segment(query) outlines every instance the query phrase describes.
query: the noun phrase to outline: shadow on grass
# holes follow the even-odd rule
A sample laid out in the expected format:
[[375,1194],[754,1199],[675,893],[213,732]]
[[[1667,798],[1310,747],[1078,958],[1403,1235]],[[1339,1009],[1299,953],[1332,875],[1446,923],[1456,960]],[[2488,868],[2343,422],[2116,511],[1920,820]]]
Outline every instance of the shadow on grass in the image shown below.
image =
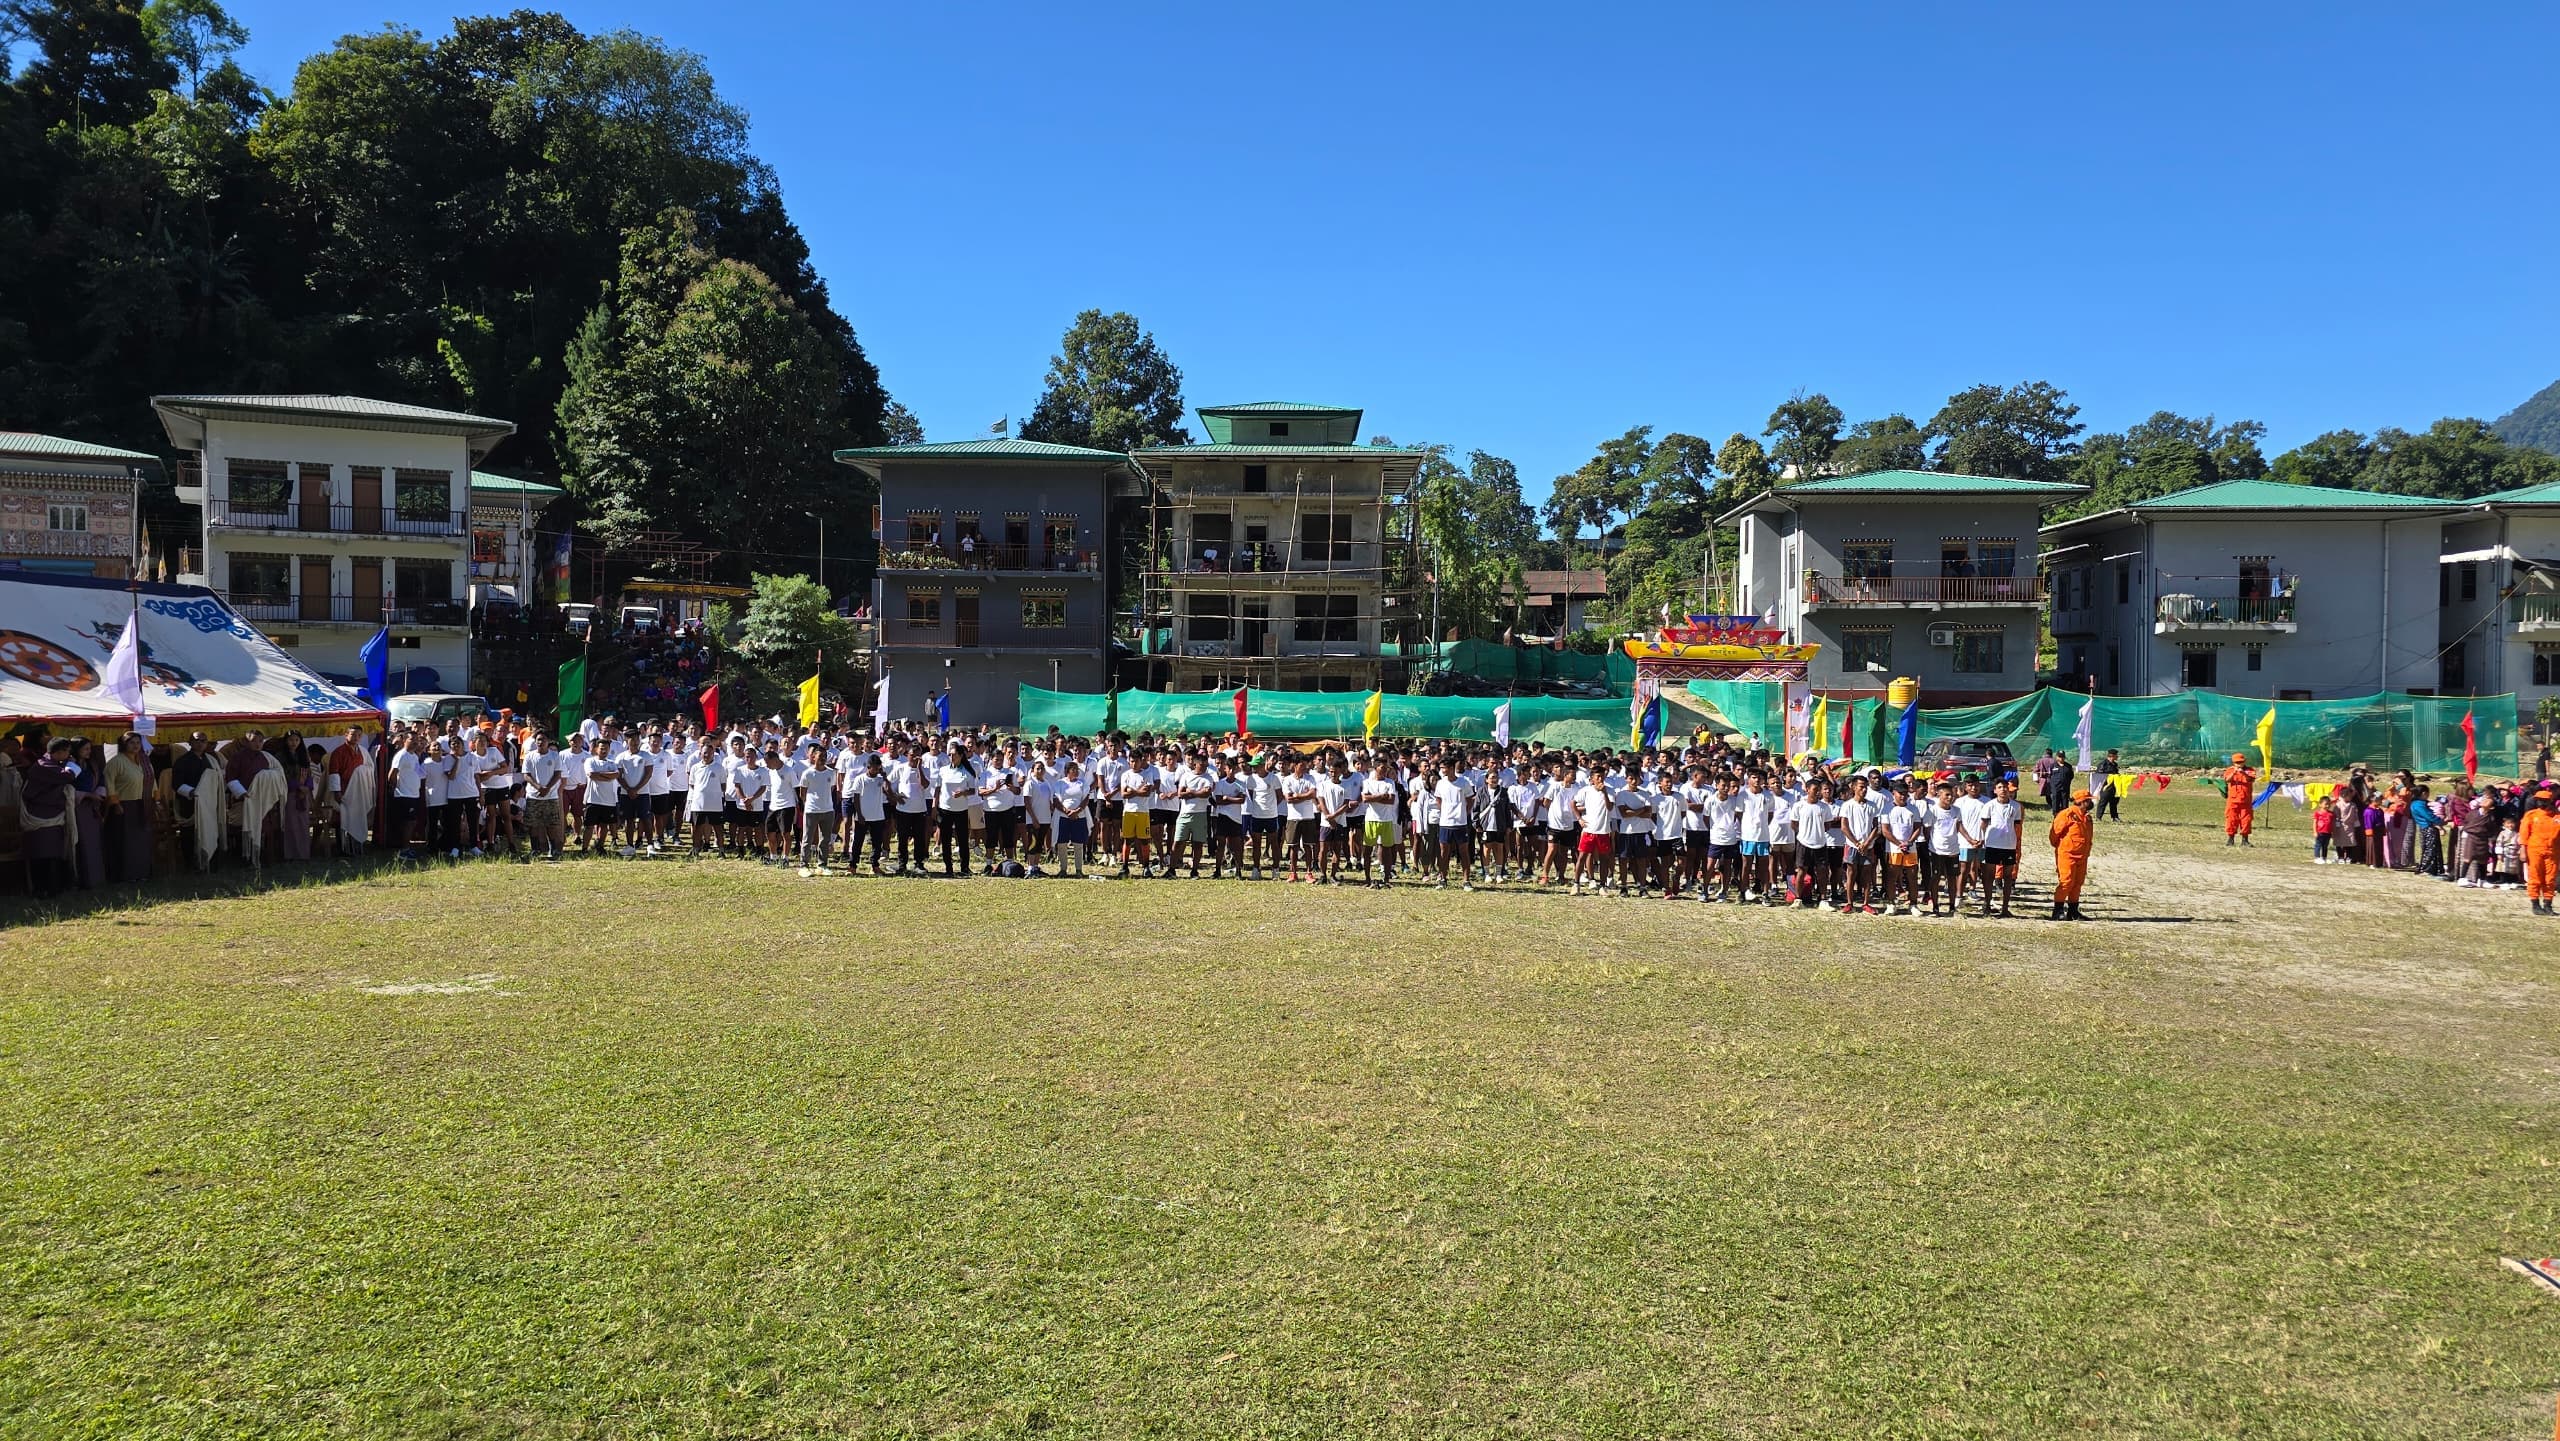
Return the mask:
[[353,883],[415,871],[440,862],[410,861],[387,855],[280,863],[257,870],[232,863],[209,873],[180,872],[135,883],[112,883],[96,890],[79,890],[40,900],[22,895],[0,898],[0,927],[31,925],[187,901],[230,898],[276,891],[304,890]]

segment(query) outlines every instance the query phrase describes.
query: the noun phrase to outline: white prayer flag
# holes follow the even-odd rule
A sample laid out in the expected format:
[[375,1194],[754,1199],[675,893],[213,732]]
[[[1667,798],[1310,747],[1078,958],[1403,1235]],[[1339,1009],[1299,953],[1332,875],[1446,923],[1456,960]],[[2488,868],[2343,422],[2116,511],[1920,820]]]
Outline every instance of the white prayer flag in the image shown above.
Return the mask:
[[2093,744],[2094,710],[2095,696],[2091,695],[2080,710],[2075,736],[2078,748],[2078,768],[2084,772],[2094,769]]
[[1493,739],[1496,744],[1507,748],[1511,738],[1511,702],[1506,700],[1495,708],[1493,715]]
[[105,695],[129,715],[138,719],[143,715],[145,704],[139,673],[139,613],[127,620],[101,673],[102,688]]

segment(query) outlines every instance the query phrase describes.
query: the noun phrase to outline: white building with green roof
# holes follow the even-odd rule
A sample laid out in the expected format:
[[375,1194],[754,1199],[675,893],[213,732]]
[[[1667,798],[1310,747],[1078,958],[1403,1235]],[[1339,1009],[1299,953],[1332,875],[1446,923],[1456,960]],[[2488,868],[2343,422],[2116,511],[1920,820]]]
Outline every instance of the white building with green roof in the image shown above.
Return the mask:
[[353,396],[291,395],[165,395],[152,402],[172,447],[188,457],[178,467],[178,496],[202,514],[200,558],[186,579],[221,592],[236,611],[317,671],[343,677],[361,674],[358,651],[380,626],[390,626],[395,690],[464,690],[472,683],[468,614],[473,558],[474,467],[516,427],[506,420]]
[[2329,699],[2393,690],[2427,693],[2464,690],[2468,678],[2439,660],[2443,544],[2448,522],[2472,509],[2465,503],[2260,480],[2231,480],[2185,490],[2045,527],[2043,560],[2052,587],[2051,626],[2065,683],[2119,695],[2152,695],[2197,688],[2279,699]]
[[1925,704],[1943,707],[2010,698],[2035,688],[2038,627],[2045,593],[2035,563],[2037,529],[2043,509],[2087,494],[2077,485],[1920,471],[1888,471],[1778,485],[1718,518],[1739,531],[1738,609],[1782,630],[1790,643],[1820,645],[1807,675],[1816,690],[1835,696],[1881,695],[1896,676],[1918,679]]
[[1142,450],[1133,456],[1152,484],[1150,555],[1142,590],[1143,634],[1166,639],[1151,661],[1151,682],[1169,690],[1207,690],[1247,684],[1281,689],[1364,690],[1390,685],[1384,645],[1422,640],[1427,602],[1418,588],[1409,503],[1423,451],[1359,443],[1362,410],[1297,402],[1268,401],[1199,408],[1206,443]]

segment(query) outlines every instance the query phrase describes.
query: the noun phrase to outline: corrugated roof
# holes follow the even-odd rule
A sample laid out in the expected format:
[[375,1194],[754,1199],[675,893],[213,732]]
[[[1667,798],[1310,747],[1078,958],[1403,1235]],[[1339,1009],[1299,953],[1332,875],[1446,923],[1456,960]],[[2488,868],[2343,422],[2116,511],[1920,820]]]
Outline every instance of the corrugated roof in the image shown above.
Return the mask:
[[1915,470],[1891,470],[1793,483],[1775,488],[1776,495],[1884,495],[1907,494],[1940,495],[2011,495],[2023,497],[2054,498],[2084,493],[2086,488],[2072,483],[2034,481]]
[[1362,412],[1357,408],[1282,401],[1262,401],[1227,405],[1197,407],[1200,414],[1268,414],[1291,413],[1331,415],[1357,415]]
[[1142,461],[1157,457],[1184,456],[1253,455],[1347,459],[1419,459],[1426,453],[1420,449],[1356,444],[1302,444],[1241,442],[1237,443],[1208,443],[1149,448],[1135,453],[1135,458]]
[[2156,510],[2346,510],[2451,508],[2465,503],[2352,489],[2293,484],[2260,479],[2217,482],[2131,503],[2126,508],[2138,513]]
[[2481,503],[2500,504],[2560,504],[2560,481],[2490,495],[2480,498]]
[[28,432],[0,431],[0,454],[17,457],[68,460],[104,460],[159,463],[158,456],[80,441]]
[[838,461],[932,460],[941,459],[996,459],[1125,463],[1129,457],[1117,451],[1044,442],[989,437],[975,440],[848,448],[833,452]]
[[204,394],[154,396],[153,405],[189,414],[211,410],[256,412],[310,419],[346,419],[372,421],[397,421],[508,434],[516,429],[512,422],[484,416],[347,395],[319,394]]
[[473,490],[548,496],[563,494],[561,487],[531,480],[501,476],[475,470],[469,473]]

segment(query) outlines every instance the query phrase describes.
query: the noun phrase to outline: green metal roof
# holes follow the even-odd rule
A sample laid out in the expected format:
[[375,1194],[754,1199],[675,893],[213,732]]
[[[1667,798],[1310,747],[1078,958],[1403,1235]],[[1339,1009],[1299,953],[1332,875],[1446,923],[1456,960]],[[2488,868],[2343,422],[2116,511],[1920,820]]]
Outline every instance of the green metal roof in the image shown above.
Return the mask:
[[52,460],[94,460],[160,463],[160,458],[150,454],[28,432],[0,431],[0,454],[20,458],[38,458]]
[[556,496],[563,493],[561,487],[530,480],[502,476],[475,470],[470,473],[471,488],[476,491],[539,496]]
[[154,396],[153,406],[199,417],[205,412],[220,411],[267,414],[309,420],[404,421],[427,425],[511,433],[516,429],[512,422],[484,416],[347,395],[323,394],[208,394]]
[[2134,502],[2124,508],[2138,513],[2157,510],[2368,510],[2452,508],[2464,503],[2369,491],[2295,484],[2266,480],[2233,480],[2213,483]]
[[1783,497],[1802,495],[2006,495],[2024,498],[2051,499],[2085,493],[2085,487],[2070,483],[2034,481],[1915,470],[1892,470],[1790,483],[1777,487],[1774,493]]
[[1330,406],[1298,402],[1274,401],[1263,401],[1219,406],[1202,406],[1197,408],[1201,415],[1224,414],[1265,414],[1358,415],[1362,413],[1358,408]]
[[1002,460],[1060,462],[1126,463],[1129,457],[1122,452],[1061,444],[989,437],[976,440],[849,448],[834,451],[834,459],[851,464],[863,461]]
[[2560,482],[2552,482],[2480,497],[2480,503],[2495,504],[2560,504]]
[[1413,448],[1356,444],[1296,444],[1281,442],[1240,442],[1195,444],[1149,448],[1135,453],[1134,457],[1142,462],[1157,457],[1238,456],[1256,456],[1322,458],[1347,460],[1368,459],[1418,459],[1427,453]]

